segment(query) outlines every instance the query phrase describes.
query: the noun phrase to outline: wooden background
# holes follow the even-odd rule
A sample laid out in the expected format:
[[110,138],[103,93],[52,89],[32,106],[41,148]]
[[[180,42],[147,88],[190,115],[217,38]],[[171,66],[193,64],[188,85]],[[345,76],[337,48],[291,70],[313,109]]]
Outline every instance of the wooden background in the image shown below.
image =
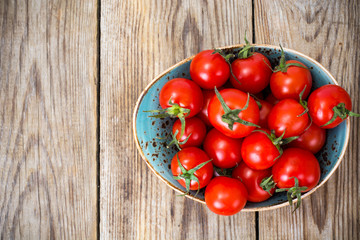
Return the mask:
[[231,0],[172,0],[87,0],[81,1],[59,0],[0,0],[0,239],[253,239],[360,239],[360,186],[359,119],[351,119],[352,130],[348,150],[339,168],[327,183],[304,201],[300,210],[292,215],[289,207],[260,213],[241,213],[231,217],[216,216],[204,206],[186,198],[180,198],[151,172],[138,154],[133,139],[131,125],[133,108],[140,93],[153,78],[175,63],[204,49],[241,43],[246,29],[249,40],[255,43],[280,44],[306,54],[323,64],[352,96],[354,111],[359,112],[360,54],[360,2],[356,0],[309,1]]

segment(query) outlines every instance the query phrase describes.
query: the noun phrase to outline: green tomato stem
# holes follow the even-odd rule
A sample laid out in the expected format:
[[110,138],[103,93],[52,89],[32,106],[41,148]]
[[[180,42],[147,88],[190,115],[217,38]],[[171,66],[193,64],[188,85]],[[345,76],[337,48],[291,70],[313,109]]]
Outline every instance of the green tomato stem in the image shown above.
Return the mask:
[[280,61],[278,66],[276,66],[273,72],[278,72],[280,71],[284,73],[288,71],[287,70],[290,66],[294,66],[303,68],[308,69],[308,68],[299,63],[290,63],[286,64],[286,60],[284,51],[281,45],[280,44],[281,52],[281,56]]
[[216,87],[215,88],[215,93],[223,108],[225,113],[222,116],[222,121],[228,124],[229,129],[232,130],[233,130],[233,126],[235,122],[248,126],[252,126],[260,128],[261,127],[251,122],[246,121],[242,119],[238,116],[240,112],[247,109],[249,105],[250,97],[249,92],[247,95],[247,101],[244,107],[243,108],[231,110],[226,104],[224,100],[218,91]]
[[169,105],[172,106],[165,109],[159,110],[151,110],[145,111],[143,112],[157,113],[159,113],[149,117],[158,118],[167,118],[165,117],[178,118],[181,122],[181,130],[180,139],[183,135],[185,130],[185,117],[189,115],[190,113],[190,109],[180,107],[179,104],[175,103],[172,102],[171,97],[169,100]]
[[309,188],[305,186],[301,187],[299,186],[299,182],[297,178],[295,177],[291,177],[288,179],[294,178],[295,183],[294,186],[295,187],[287,188],[276,189],[276,192],[282,192],[287,191],[287,196],[290,206],[294,205],[292,200],[295,196],[297,199],[297,203],[293,211],[293,212],[300,207],[301,203],[301,193],[302,191],[306,191]]
[[274,188],[275,188],[276,184],[273,180],[272,175],[271,176],[263,179],[262,180],[260,184],[260,187],[267,192],[272,196],[271,192],[269,191]]
[[343,120],[347,118],[349,116],[360,117],[360,114],[352,112],[345,108],[345,103],[340,103],[334,107],[333,108],[333,113],[334,113],[332,118],[325,124],[320,127],[323,127],[331,124],[337,119],[335,118],[339,117]]
[[177,176],[173,176],[173,177],[175,180],[179,180],[184,179],[185,181],[186,189],[186,193],[182,195],[184,195],[188,194],[190,190],[190,185],[191,181],[194,181],[198,183],[198,189],[195,195],[195,197],[198,193],[200,189],[200,184],[198,179],[194,174],[195,172],[204,166],[208,163],[212,161],[212,159],[209,160],[200,164],[193,168],[189,170],[186,170],[181,163],[179,158],[178,153],[176,155],[178,164],[182,173]]

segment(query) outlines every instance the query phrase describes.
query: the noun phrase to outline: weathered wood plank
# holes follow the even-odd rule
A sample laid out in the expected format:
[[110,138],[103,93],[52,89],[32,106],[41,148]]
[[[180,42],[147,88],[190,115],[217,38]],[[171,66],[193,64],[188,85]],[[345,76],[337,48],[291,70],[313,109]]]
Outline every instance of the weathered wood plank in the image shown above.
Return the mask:
[[[349,91],[352,98],[354,111],[360,112],[359,100],[360,66],[359,52],[360,48],[360,23],[359,14],[360,8],[359,1],[298,1],[294,2],[284,1],[256,0],[255,5],[255,37],[257,43],[277,44],[281,42],[283,46],[297,50],[312,57],[325,66],[345,89]],[[259,213],[260,239],[360,239],[359,224],[359,197],[360,187],[359,182],[360,178],[359,173],[360,146],[359,135],[360,123],[359,119],[352,118],[351,123],[351,134],[349,146],[344,159],[336,173],[331,177],[327,184],[319,189],[310,197],[304,201],[301,210],[292,215],[289,207],[273,211]]]
[[140,93],[154,77],[175,63],[204,49],[234,44],[241,42],[247,28],[250,41],[252,34],[252,22],[251,1],[172,1],[160,0],[138,1],[118,1],[103,0],[101,4],[101,117],[100,183],[101,208],[100,221],[100,233],[102,239],[114,238],[119,239],[230,239],[255,238],[255,214],[242,213],[232,217],[220,217],[213,214],[204,206],[186,198],[176,197],[176,193],[159,180],[147,167],[137,152],[133,139],[131,125],[133,108]]
[[0,1],[0,143],[0,239],[52,239],[56,238],[89,239],[96,238],[97,215],[96,210],[97,199],[96,180],[96,131],[97,41],[97,9],[96,0],[86,1],[47,1],[28,0],[24,1]]

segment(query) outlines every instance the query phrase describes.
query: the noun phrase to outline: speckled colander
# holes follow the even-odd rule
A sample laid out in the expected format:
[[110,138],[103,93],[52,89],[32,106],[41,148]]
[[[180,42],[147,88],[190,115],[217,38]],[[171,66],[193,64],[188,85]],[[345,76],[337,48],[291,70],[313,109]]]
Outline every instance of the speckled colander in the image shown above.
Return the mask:
[[[158,177],[169,186],[180,193],[185,193],[185,189],[173,178],[170,168],[171,160],[177,151],[175,147],[167,148],[168,139],[164,139],[171,131],[174,119],[156,119],[150,118],[151,114],[143,111],[161,109],[158,96],[161,89],[166,82],[174,78],[182,77],[190,79],[189,67],[193,56],[174,65],[152,81],[141,94],[134,109],[133,122],[133,128],[134,136],[139,152],[146,163],[155,174]],[[327,131],[327,137],[325,146],[316,156],[319,161],[321,169],[321,175],[319,184],[309,192],[302,194],[302,199],[311,194],[326,182],[335,171],[339,165],[345,153],[349,138],[350,125],[349,118],[337,127]],[[330,84],[338,84],[332,75],[320,64],[311,58],[293,50],[284,49],[287,60],[294,59],[298,60],[305,64],[310,70],[313,78],[313,90],[323,85]],[[256,211],[267,210],[289,205],[286,197],[286,193],[277,193],[269,199],[260,203],[256,203],[248,202],[242,211]],[[280,48],[275,46],[265,45],[254,45],[255,51],[264,54],[270,61],[273,66],[277,65],[280,58]],[[196,191],[192,191],[185,196],[199,202],[204,203],[204,190],[203,188],[195,198]],[[223,47],[222,49],[228,52],[238,52],[244,45],[235,45],[237,46]]]

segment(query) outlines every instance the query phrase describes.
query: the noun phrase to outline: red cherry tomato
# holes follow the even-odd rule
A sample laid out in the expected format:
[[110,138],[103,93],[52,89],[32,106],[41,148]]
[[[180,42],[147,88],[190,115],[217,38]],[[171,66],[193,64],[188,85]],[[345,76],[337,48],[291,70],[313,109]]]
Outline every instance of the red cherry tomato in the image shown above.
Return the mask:
[[335,85],[325,85],[313,91],[310,96],[308,100],[309,113],[312,118],[314,123],[322,128],[327,129],[333,128],[340,124],[344,119],[338,117],[330,124],[323,126],[327,123],[333,118],[334,114],[333,108],[339,104],[343,104],[345,109],[351,112],[352,108],[352,104],[351,99],[348,93],[344,89],[339,86]]
[[304,192],[311,190],[312,188],[316,186],[320,179],[320,167],[318,161],[312,153],[306,150],[298,148],[288,148],[290,149],[285,149],[282,155],[276,162],[272,169],[273,179],[276,184],[277,188],[289,188],[293,187],[295,183],[295,179],[292,177],[296,177],[299,181],[299,187],[308,187]]
[[172,103],[178,104],[181,108],[185,108],[190,110],[190,114],[186,114],[186,117],[191,117],[196,115],[201,109],[203,105],[203,97],[202,92],[199,86],[194,82],[190,80],[182,78],[175,78],[166,83],[162,88],[160,92],[159,99],[160,104],[163,109],[168,108],[173,106],[169,103],[170,99]]
[[213,159],[212,163],[216,166],[220,168],[231,168],[237,165],[241,160],[241,147],[242,139],[237,139],[228,137],[217,130],[213,128],[207,135],[204,141],[203,147],[205,151],[211,159]]
[[259,101],[261,105],[260,112],[259,124],[258,125],[262,128],[268,129],[268,117],[273,106],[274,105],[264,100],[259,99],[259,100],[256,101]]
[[213,54],[214,50],[206,50],[197,54],[192,61],[190,65],[190,74],[192,79],[201,87],[205,89],[214,89],[215,86],[218,87],[222,86],[229,78],[230,74],[230,68],[228,64],[222,56],[218,53]]
[[230,74],[230,81],[234,87],[240,90],[254,94],[261,92],[269,83],[272,72],[270,67],[271,65],[268,59],[264,55],[255,52],[255,53],[247,58],[240,59],[236,59],[231,65],[232,71],[235,76],[237,80]]
[[307,113],[303,114],[306,109],[299,103],[293,99],[283,99],[273,107],[268,117],[268,125],[270,129],[274,129],[276,136],[281,136],[285,130],[284,138],[292,137],[301,135],[308,126],[309,124],[309,118]]
[[270,189],[269,192],[270,190],[271,195],[260,186],[261,183],[264,178],[266,178],[270,177],[272,173],[271,169],[261,170],[255,170],[249,167],[243,162],[242,162],[233,170],[232,175],[232,177],[235,178],[239,179],[246,187],[248,191],[248,201],[255,202],[261,202],[266,200],[271,197],[271,196],[275,191],[275,187]]
[[[244,162],[251,168],[257,170],[262,170],[267,169],[274,165],[276,159],[281,154],[277,148],[266,134],[262,132],[253,132],[248,136],[244,138],[243,143],[241,149],[241,154]],[[270,135],[270,131],[266,130],[261,130],[266,132]]]
[[[285,72],[279,71],[273,73],[270,79],[270,87],[272,92],[275,97],[280,100],[289,98],[299,100],[299,95],[306,86],[302,99],[306,99],[310,92],[312,85],[312,79],[310,71],[306,68],[296,66],[289,66]],[[305,67],[305,65],[298,61],[294,60],[286,61],[286,64],[295,63],[303,65]]]
[[[206,135],[206,127],[204,123],[198,118],[197,117],[193,117],[191,118],[186,118],[185,123],[185,130],[183,135],[180,139],[181,127],[181,122],[178,118],[175,122],[172,129],[172,134],[173,132],[174,136],[177,130],[176,138],[179,143],[180,148],[193,147],[200,147]],[[184,141],[188,138],[188,140],[183,144],[180,143]]]
[[[195,147],[190,147],[180,150],[173,158],[171,164],[171,168],[173,176],[178,176],[182,174],[181,168],[180,168],[178,163],[177,158],[178,157],[181,164],[186,170],[190,170],[194,168],[200,164],[210,160],[206,153],[200,149]],[[194,176],[198,178],[200,185],[200,188],[196,181],[191,180],[190,185],[190,190],[197,190],[206,186],[210,181],[213,175],[213,165],[210,161],[198,170],[194,172]],[[182,186],[186,188],[185,180],[183,179],[177,180]]]
[[233,215],[239,212],[246,205],[248,193],[246,188],[242,182],[236,179],[222,176],[218,177],[215,177],[208,185],[205,190],[205,201],[208,208],[213,212],[220,215],[227,215],[225,216]]
[[316,124],[312,123],[310,127],[302,134],[301,133],[300,137],[293,141],[288,144],[287,145],[287,146],[301,148],[309,151],[313,153],[314,154],[320,151],[323,146],[324,146],[326,139],[326,130],[319,127]]
[[[229,124],[223,121],[222,118],[225,112],[223,107],[220,102],[216,94],[209,103],[208,112],[209,119],[212,125],[221,132],[227,136],[235,138],[240,138],[249,135],[256,127],[252,126],[248,126],[241,123],[234,122],[232,131],[229,127]],[[224,100],[226,104],[231,110],[244,108],[248,98],[247,94],[239,90],[235,89],[225,89],[220,91],[220,94]],[[248,106],[246,110],[242,110],[237,116],[241,119],[254,124],[258,124],[259,120],[259,110],[258,106],[253,98],[249,96],[249,102]]]

